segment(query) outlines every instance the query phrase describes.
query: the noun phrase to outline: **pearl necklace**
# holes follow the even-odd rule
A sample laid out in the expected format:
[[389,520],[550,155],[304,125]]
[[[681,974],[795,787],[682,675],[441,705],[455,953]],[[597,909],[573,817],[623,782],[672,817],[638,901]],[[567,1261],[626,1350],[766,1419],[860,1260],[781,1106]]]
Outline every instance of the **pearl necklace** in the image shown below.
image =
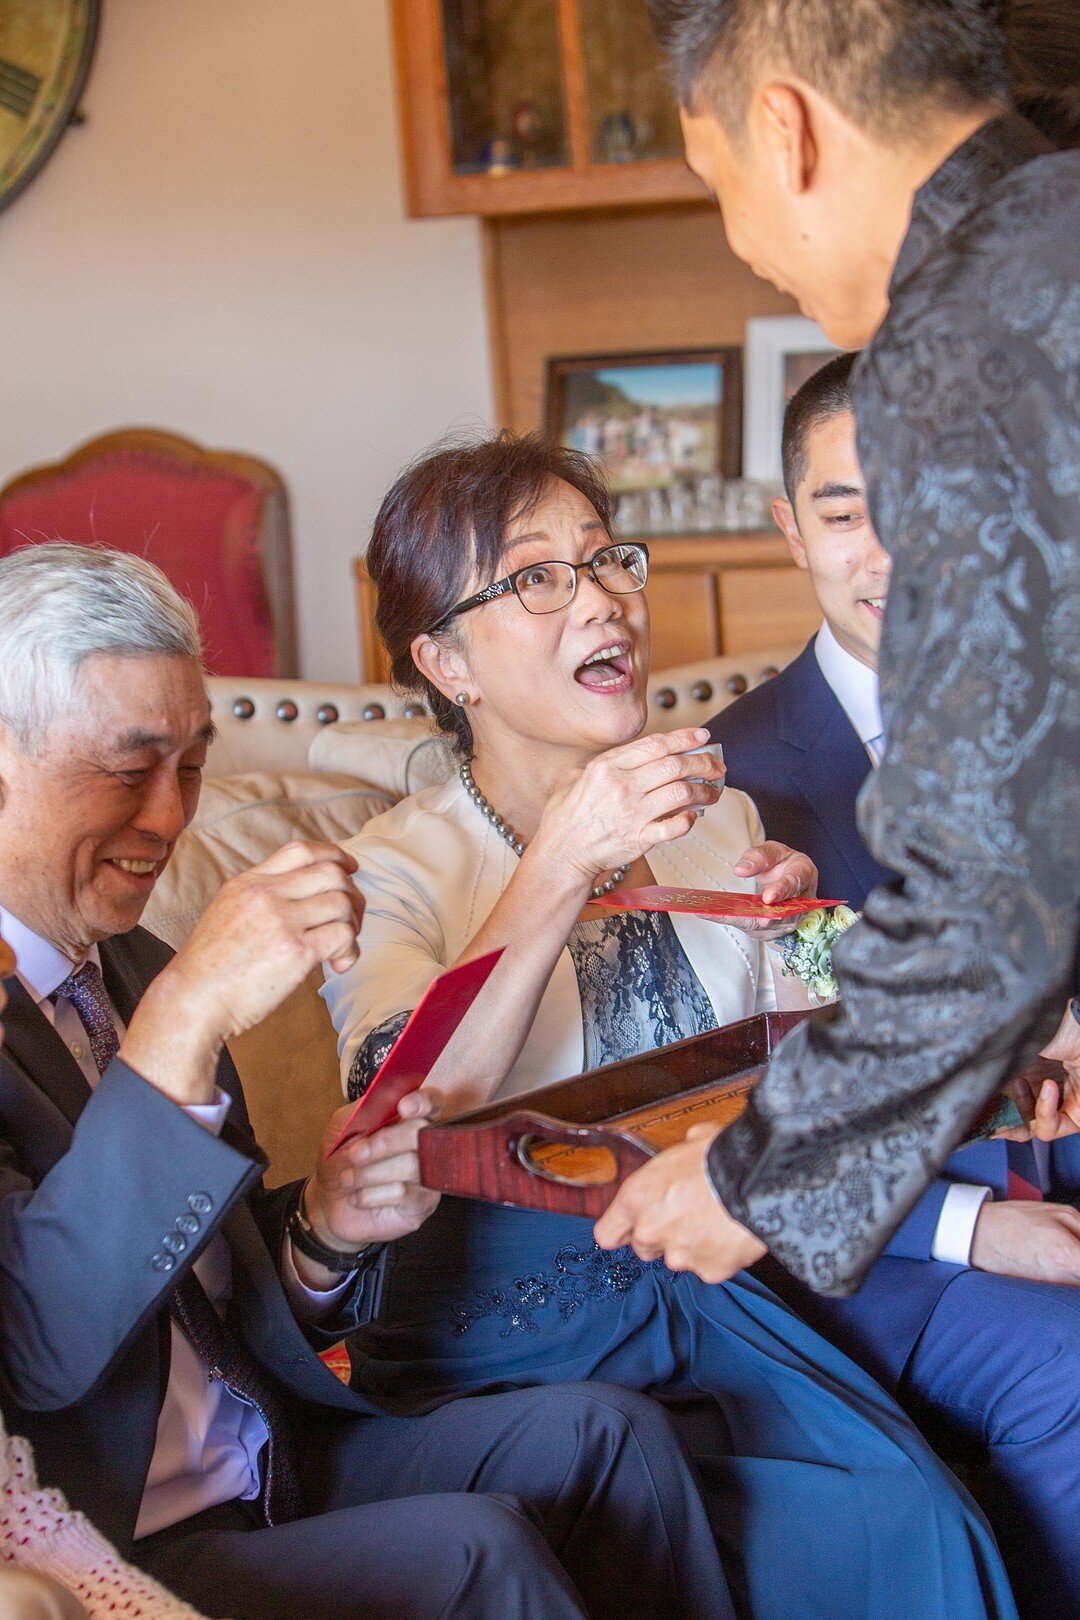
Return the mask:
[[[503,820],[474,782],[469,761],[463,761],[459,768],[459,778],[468,796],[495,830],[520,858],[526,847],[525,842],[508,823]],[[592,888],[589,898],[598,899],[612,892],[624,880],[629,866],[620,866],[607,881]]]

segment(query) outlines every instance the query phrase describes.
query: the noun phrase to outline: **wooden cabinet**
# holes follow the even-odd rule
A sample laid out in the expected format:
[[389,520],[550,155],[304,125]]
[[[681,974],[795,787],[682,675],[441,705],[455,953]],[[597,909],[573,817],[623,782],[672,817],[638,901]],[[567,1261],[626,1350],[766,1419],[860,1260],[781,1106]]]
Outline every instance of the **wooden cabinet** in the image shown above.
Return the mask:
[[[650,574],[647,590],[652,622],[652,670],[657,671],[720,654],[743,653],[796,643],[809,638],[822,618],[805,573],[792,566],[785,541],[777,534],[649,538]],[[374,624],[375,593],[362,556],[354,563],[363,664],[362,677],[366,682],[389,680],[387,658]]]
[[785,541],[777,533],[650,539],[649,599],[652,628],[651,668],[656,671],[720,654],[746,653],[807,640],[820,624],[821,615],[806,574],[793,566]]
[[675,99],[641,0],[391,0],[409,212],[417,216],[456,214],[501,215],[704,199],[705,191],[685,165]]

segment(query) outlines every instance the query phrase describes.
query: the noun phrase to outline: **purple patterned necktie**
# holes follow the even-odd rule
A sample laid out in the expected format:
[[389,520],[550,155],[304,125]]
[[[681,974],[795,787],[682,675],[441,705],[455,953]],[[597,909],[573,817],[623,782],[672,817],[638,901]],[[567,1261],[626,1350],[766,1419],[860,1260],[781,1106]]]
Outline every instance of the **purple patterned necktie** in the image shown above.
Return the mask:
[[72,1003],[86,1031],[98,1073],[102,1075],[119,1050],[119,1043],[112,1008],[99,968],[91,961],[86,961],[76,972],[70,975],[59,985],[54,993],[56,997],[68,1000]]
[[[170,1307],[173,1318],[214,1377],[237,1398],[255,1407],[263,1419],[269,1435],[261,1499],[268,1525],[284,1524],[303,1516],[304,1508],[290,1425],[281,1400],[271,1382],[244,1345],[225,1324],[189,1265],[174,1289]],[[71,1001],[86,1031],[98,1073],[102,1075],[120,1048],[112,1008],[99,967],[89,960],[58,987],[54,996]]]

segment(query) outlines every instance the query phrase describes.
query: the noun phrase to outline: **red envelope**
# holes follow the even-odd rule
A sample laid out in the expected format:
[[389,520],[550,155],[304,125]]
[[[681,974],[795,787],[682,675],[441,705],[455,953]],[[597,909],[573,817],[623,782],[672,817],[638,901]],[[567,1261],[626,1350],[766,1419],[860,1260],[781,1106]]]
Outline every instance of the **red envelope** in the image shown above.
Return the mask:
[[758,895],[740,892],[728,892],[661,886],[648,886],[640,888],[614,891],[601,899],[593,900],[592,905],[617,909],[685,913],[736,920],[750,919],[773,920],[799,916],[822,907],[826,908],[845,903],[837,900],[802,897],[766,904]]
[[501,948],[441,974],[425,992],[361,1099],[357,1103],[328,1154],[332,1154],[353,1137],[371,1135],[391,1120],[404,1096],[421,1086],[504,952]]

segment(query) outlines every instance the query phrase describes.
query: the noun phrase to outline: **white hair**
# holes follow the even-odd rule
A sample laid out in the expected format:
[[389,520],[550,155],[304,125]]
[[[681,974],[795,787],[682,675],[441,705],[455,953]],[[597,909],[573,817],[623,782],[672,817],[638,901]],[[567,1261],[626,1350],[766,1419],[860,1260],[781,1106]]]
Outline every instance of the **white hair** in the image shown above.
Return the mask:
[[25,753],[40,751],[51,721],[69,704],[82,661],[98,653],[125,656],[173,655],[190,659],[202,667],[201,639],[196,613],[157,567],[140,557],[96,546],[81,546],[58,541],[27,547],[0,559],[0,721],[14,736]]

